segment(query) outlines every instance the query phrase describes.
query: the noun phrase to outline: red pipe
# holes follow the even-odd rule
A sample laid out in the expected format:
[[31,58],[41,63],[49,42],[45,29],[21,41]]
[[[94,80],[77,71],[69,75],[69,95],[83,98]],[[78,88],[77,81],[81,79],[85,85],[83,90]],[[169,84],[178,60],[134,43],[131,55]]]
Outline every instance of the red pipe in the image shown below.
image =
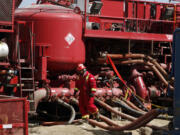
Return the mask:
[[34,98],[35,106],[35,110],[36,110],[38,105],[41,100],[47,98],[48,97],[48,93],[46,89],[44,88],[43,88],[36,90],[34,93]]
[[[170,89],[173,90],[174,90],[174,87],[170,85],[170,87],[169,84],[164,77],[159,71],[160,70],[167,78],[166,73],[163,72],[164,70],[161,66],[155,66],[156,63],[158,65],[157,62],[155,62],[151,60],[151,61],[155,63],[155,64],[152,63],[148,61],[146,61],[142,59],[134,59],[136,60],[131,60],[121,61],[117,60],[113,62],[116,64],[127,64],[125,65],[130,64],[144,64],[149,66],[156,74],[160,80],[161,81],[166,85],[167,88],[169,85]],[[106,63],[106,59],[99,58],[99,60],[98,58],[99,63]],[[173,81],[173,77],[172,79],[169,81]],[[158,68],[160,69],[157,69]]]
[[156,66],[160,71],[162,73],[167,77],[168,77],[168,74],[167,73],[156,60],[149,56],[142,54],[106,54],[109,56],[114,59],[121,59],[136,58],[140,58],[147,59],[148,60]]
[[88,120],[90,124],[100,127],[107,130],[116,131],[131,130],[139,128],[143,126],[156,117],[161,113],[159,111],[154,109],[155,110],[152,110],[139,118],[131,123],[127,125],[122,127],[120,126],[117,127],[117,126],[114,127],[105,125],[101,123],[97,122],[94,120],[90,119]]
[[132,121],[136,120],[136,118],[126,114],[113,109],[112,107],[105,103],[101,101],[96,98],[95,101],[96,102],[101,106],[104,108],[105,108],[109,111],[114,113],[122,117],[123,118],[128,119],[128,120]]
[[[115,113],[117,115],[121,116],[121,117],[131,121],[135,121],[136,119],[136,118],[131,116],[118,111],[114,110],[112,107],[105,103],[101,101],[96,98],[95,100],[98,104],[104,108],[105,108],[109,111]],[[161,130],[163,129],[160,127],[159,127],[152,125],[148,124],[145,126],[147,126],[154,129]]]
[[108,125],[113,126],[119,127],[119,125],[114,122],[110,119],[102,115],[101,114],[99,118],[103,121],[107,123]]
[[[100,97],[105,97],[110,96],[110,97],[114,96],[119,97],[122,95],[123,95],[123,93],[121,89],[117,88],[111,88],[113,89],[107,88],[97,88],[96,91],[95,96]],[[53,96],[62,97],[66,96],[64,97],[69,97],[74,95],[74,91],[73,89],[63,88],[51,88],[49,95],[50,97]]]
[[146,112],[136,106],[131,102],[128,100],[123,99],[125,98],[121,98],[127,105],[138,111],[145,113]]
[[135,69],[132,70],[132,75],[131,76],[136,89],[137,94],[142,98],[148,101],[149,101],[149,98],[147,89],[142,77],[142,74],[141,74]]

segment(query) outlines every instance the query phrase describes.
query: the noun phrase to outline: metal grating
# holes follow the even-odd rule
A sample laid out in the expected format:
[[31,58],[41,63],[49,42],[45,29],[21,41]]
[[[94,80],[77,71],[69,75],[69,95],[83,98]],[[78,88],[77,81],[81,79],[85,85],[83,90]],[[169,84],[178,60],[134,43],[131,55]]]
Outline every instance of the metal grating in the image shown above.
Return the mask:
[[0,0],[0,32],[14,32],[14,12],[15,6],[14,8],[15,4],[15,0]]
[[27,104],[26,100],[22,99],[21,99],[15,98],[17,99],[0,99],[0,135],[26,135],[28,134],[27,113]]
[[6,21],[4,22],[8,21],[6,22],[12,22],[12,14],[13,4],[13,0],[0,0],[0,21]]

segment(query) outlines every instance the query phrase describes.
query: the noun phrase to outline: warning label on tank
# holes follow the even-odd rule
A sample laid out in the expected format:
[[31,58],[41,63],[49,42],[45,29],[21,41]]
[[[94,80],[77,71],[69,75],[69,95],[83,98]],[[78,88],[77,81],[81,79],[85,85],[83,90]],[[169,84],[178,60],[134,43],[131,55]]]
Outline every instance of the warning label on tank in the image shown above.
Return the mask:
[[71,33],[68,33],[65,38],[65,40],[69,45],[69,46],[74,42],[75,38]]

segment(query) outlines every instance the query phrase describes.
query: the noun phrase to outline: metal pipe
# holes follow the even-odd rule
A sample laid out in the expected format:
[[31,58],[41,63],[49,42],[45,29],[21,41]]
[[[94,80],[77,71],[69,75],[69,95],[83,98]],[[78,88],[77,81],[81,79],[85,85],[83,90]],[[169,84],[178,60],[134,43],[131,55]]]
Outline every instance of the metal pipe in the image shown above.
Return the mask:
[[[103,121],[107,123],[108,125],[113,126],[120,126],[114,122],[110,119],[102,115],[100,115],[99,118]],[[72,97],[71,102],[72,102],[76,104],[77,106],[79,104],[78,100],[77,100],[73,98]]]
[[138,95],[142,98],[147,101],[149,101],[149,96],[146,85],[145,84],[143,79],[143,75],[137,71],[138,70],[134,68],[133,70],[132,68],[131,75],[131,79],[136,89],[136,91],[137,95]]
[[64,125],[68,123],[64,122],[52,121],[54,122],[42,122],[41,125],[46,126],[59,125]]
[[144,60],[139,59],[135,59],[133,60],[129,60],[123,61],[119,61],[119,64],[124,64],[122,65],[127,64],[145,64]]
[[[138,111],[130,107],[122,101],[120,100],[114,100],[116,101],[113,100],[114,103],[127,110],[127,111],[132,113],[133,114],[138,115],[136,116],[141,116],[145,114],[147,112],[142,111],[144,112],[140,111]],[[156,117],[159,119],[165,119],[172,120],[173,118],[169,116],[160,115]]]
[[[99,118],[106,123],[111,126],[118,126],[119,128],[119,125],[114,122],[110,119],[102,115],[100,115]],[[72,102],[78,105],[80,103],[75,99],[74,98],[70,100],[72,101]]]
[[[138,58],[138,57],[141,58],[147,58],[151,61],[154,63],[152,63],[148,61],[146,61],[142,59],[129,60],[123,61],[114,61],[114,63],[119,64],[144,64],[149,66],[156,74],[163,83],[164,83],[168,88],[169,84],[164,77],[159,71],[159,70],[166,76],[167,73],[166,72],[157,62],[150,57],[145,57],[145,55],[141,54],[143,55],[139,54],[132,54],[132,57],[131,56],[131,54],[122,55],[120,54],[117,55],[113,54],[108,54],[110,57],[115,58]],[[173,90],[175,88],[172,86],[169,87]],[[102,59],[99,60],[102,62]]]
[[143,54],[106,54],[109,56],[113,59],[122,59],[135,58],[145,58],[145,55]]
[[90,124],[95,125],[108,130],[115,131],[131,130],[135,129],[140,128],[140,127],[145,125],[160,114],[160,110],[159,112],[157,109],[153,109],[155,110],[152,110],[139,118],[131,123],[127,125],[122,127],[120,126],[116,127],[118,126],[112,127],[114,126],[108,126],[95,121],[91,119],[88,120]]
[[130,107],[122,101],[120,100],[113,100],[112,102],[116,104],[114,105],[118,105],[116,106],[121,107],[130,113],[137,116],[141,116],[145,114],[145,113],[135,110]]
[[34,93],[34,98],[35,106],[35,110],[36,110],[38,105],[41,100],[47,98],[48,94],[47,90],[44,88],[43,88],[36,90]]
[[168,83],[163,76],[158,70],[155,65],[154,66],[151,62],[147,62],[145,61],[140,59],[140,60],[135,59],[137,60],[132,60],[120,61],[117,63],[122,64],[144,64],[150,66],[148,67],[152,67],[151,68],[156,74],[163,83],[167,86],[168,86]]
[[109,111],[114,113],[122,117],[123,118],[127,119],[128,120],[132,121],[136,120],[136,118],[126,114],[113,109],[112,107],[105,103],[96,98],[95,97],[95,102],[96,102],[101,106],[104,108],[105,108]]
[[131,102],[130,101],[125,99],[126,98],[121,98],[127,105],[136,110],[141,112],[146,113],[146,112],[136,106]]
[[168,78],[168,74],[167,73],[159,63],[157,63],[157,61],[151,57],[149,56],[145,57],[158,68],[158,71],[159,69],[161,73],[165,75],[166,78]]
[[[42,88],[34,92],[35,110],[36,110],[39,103],[42,99],[48,99],[50,95],[49,92],[51,91],[50,88],[46,87],[44,88]],[[67,108],[71,110],[71,115],[69,121],[68,120],[67,124],[71,124],[72,122],[75,118],[75,113],[76,115],[74,108],[72,106],[65,102],[60,99],[61,98],[56,97],[56,101],[60,104]]]
[[148,66],[149,65],[151,68],[156,74],[163,83],[164,83],[167,87],[169,83],[167,82],[163,76],[158,70],[155,66],[155,65],[149,62],[146,62]]
[[76,113],[73,107],[59,98],[56,99],[56,100],[58,104],[62,105],[67,108],[71,110],[71,115],[69,121],[68,120],[67,124],[71,124],[75,118]]
[[114,122],[110,119],[102,115],[101,114],[99,118],[103,121],[107,123],[107,124],[111,126],[115,126],[119,127],[119,125]]
[[[116,124],[108,119],[108,122],[107,120],[103,120],[110,125],[113,125],[111,126],[107,126],[94,120],[89,119],[89,123],[92,125],[98,126],[105,129],[110,130],[115,127],[115,130],[126,130],[122,128],[127,128],[128,125],[124,127],[122,127]],[[122,116],[120,117],[126,118],[131,121],[133,121],[137,120],[137,119],[133,117],[123,113],[117,111],[113,109],[111,109],[113,108],[103,102],[97,99],[94,100],[100,104],[98,105],[100,105],[110,111],[116,114]],[[148,123],[146,122],[150,120],[151,119],[145,120],[144,119],[149,116],[146,116],[152,114],[150,113],[154,114],[151,112],[154,112],[154,110],[150,112],[149,112],[146,114],[142,116],[141,117],[145,116],[143,117],[145,118],[140,118],[144,120],[141,120],[145,122],[140,124],[144,125],[142,124],[146,123]],[[160,127],[158,127],[153,125],[147,124],[149,125],[145,125],[147,126],[154,129],[161,130],[163,129]],[[71,102],[72,102],[76,104],[78,104],[78,101],[77,100],[73,98],[72,100],[71,98]],[[136,124],[131,127],[132,126],[130,126],[131,128],[135,127]],[[101,117],[99,118],[102,118],[102,116],[100,115]],[[154,117],[156,117],[155,115]],[[139,121],[141,121],[140,119]],[[139,123],[138,121],[137,123]]]
[[[159,110],[160,109],[154,109],[150,111],[136,120],[137,121],[138,121],[135,126],[130,129],[131,130],[133,130],[146,125],[148,123],[155,118],[161,113]],[[141,118],[142,118],[142,120],[138,120]]]
[[[95,97],[95,102],[96,102],[101,106],[104,108],[105,108],[110,111],[116,114],[117,115],[121,116],[121,117],[131,121],[135,121],[137,119],[134,117],[121,112],[119,112],[113,109],[112,107],[101,101],[96,98]],[[163,129],[160,127],[148,124],[146,126],[154,129],[161,130]]]
[[164,73],[162,74],[166,76],[164,77],[168,77],[168,76],[167,72],[163,69],[159,63],[157,63],[157,61],[151,57],[143,54],[106,54],[109,56],[114,59],[121,59],[136,58],[140,58],[147,59],[148,60],[152,63],[159,69],[161,73]]

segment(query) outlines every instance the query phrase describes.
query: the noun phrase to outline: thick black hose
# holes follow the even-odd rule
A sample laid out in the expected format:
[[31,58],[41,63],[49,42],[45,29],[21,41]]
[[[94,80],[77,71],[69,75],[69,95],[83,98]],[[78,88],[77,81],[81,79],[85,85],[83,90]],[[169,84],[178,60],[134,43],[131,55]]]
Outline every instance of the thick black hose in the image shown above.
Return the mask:
[[[112,107],[105,103],[96,98],[95,97],[95,101],[101,106],[109,111],[110,111],[116,114],[117,115],[122,117],[131,121],[133,121],[138,120],[134,117],[121,112],[119,112],[113,109]],[[148,124],[145,126],[147,126],[154,129],[161,130],[163,129],[160,127]],[[146,112],[145,116],[147,114]],[[159,109],[158,112],[159,114]]]
[[113,104],[114,102],[117,106],[118,104],[118,107],[121,107],[132,114],[136,116],[142,116],[144,113],[145,115],[145,113],[138,111],[134,109],[133,109],[127,105],[127,104],[120,100],[113,100]]
[[75,118],[75,115],[76,113],[73,107],[67,103],[62,100],[58,98],[55,100],[61,105],[62,105],[71,110],[71,115],[69,121],[68,120],[67,124],[71,124]]
[[145,109],[145,111],[149,111],[138,98],[132,93],[133,98],[136,100],[139,105]]
[[[144,112],[141,112],[134,109],[129,106],[124,102],[120,100],[116,100],[114,101],[113,99],[113,102],[117,105],[118,105],[124,109],[132,114],[134,114],[136,116],[141,116],[145,114]],[[172,120],[174,118],[171,116],[160,115],[155,118],[160,119]]]

